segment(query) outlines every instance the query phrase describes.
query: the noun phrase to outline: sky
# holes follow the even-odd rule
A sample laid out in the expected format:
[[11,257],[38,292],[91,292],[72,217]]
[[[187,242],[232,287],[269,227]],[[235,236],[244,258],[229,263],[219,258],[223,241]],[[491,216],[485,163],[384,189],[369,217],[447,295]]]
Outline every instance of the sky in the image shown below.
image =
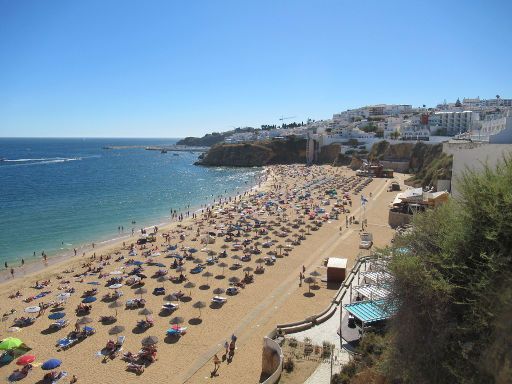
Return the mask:
[[229,130],[233,127],[280,123],[279,117],[293,117],[286,122],[325,119],[342,110],[376,103],[393,103],[434,106],[446,100],[453,101],[459,97],[512,98],[512,52],[510,48],[512,3],[508,0],[457,1],[347,0],[86,0],[0,0],[0,137],[182,137]]

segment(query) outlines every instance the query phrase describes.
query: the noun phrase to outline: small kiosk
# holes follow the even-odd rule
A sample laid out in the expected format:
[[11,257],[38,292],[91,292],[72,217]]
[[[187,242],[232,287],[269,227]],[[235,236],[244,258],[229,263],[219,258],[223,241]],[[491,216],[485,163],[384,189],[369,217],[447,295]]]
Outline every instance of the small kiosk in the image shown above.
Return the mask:
[[327,263],[327,283],[333,282],[342,283],[346,277],[347,259],[341,258],[329,257]]

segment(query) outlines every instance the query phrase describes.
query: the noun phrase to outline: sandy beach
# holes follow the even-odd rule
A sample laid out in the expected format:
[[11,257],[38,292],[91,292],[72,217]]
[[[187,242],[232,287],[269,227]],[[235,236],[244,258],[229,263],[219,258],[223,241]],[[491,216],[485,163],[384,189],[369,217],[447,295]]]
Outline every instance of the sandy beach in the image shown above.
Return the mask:
[[[154,236],[156,241],[130,247],[142,234],[87,251],[86,255],[57,261],[34,273],[27,266],[23,277],[0,284],[0,314],[15,312],[2,318],[1,338],[16,337],[29,346],[38,364],[55,357],[63,361],[57,372],[66,371],[69,375],[60,381],[66,383],[75,375],[80,383],[108,383],[148,381],[178,383],[196,383],[214,381],[223,383],[258,382],[260,374],[262,338],[279,323],[296,321],[321,310],[328,304],[335,292],[318,279],[318,286],[307,296],[308,284],[299,285],[299,273],[307,276],[314,271],[326,274],[321,262],[329,256],[346,257],[351,268],[358,254],[360,223],[346,225],[347,217],[365,218],[377,247],[388,244],[394,232],[387,226],[387,206],[395,194],[387,191],[388,179],[374,179],[369,183],[344,167],[290,165],[269,167],[267,180],[259,188],[246,192],[240,199],[231,198],[179,223],[175,222],[158,229]],[[136,354],[141,350],[141,341],[148,336],[158,337],[156,361],[133,358],[134,364],[145,364],[144,372],[138,374],[128,370],[122,354],[129,352]],[[65,337],[75,329],[75,322],[89,316],[88,327],[94,328],[94,334],[65,349],[56,347],[57,340]],[[224,356],[224,343],[236,334],[236,347],[232,361],[222,361],[216,377],[211,375],[214,355]],[[51,305],[31,324],[12,333],[15,317],[37,317],[37,313],[25,313],[25,308],[42,304]],[[97,288],[90,312],[77,316],[74,311],[84,298],[84,292]],[[52,330],[48,314],[64,312],[69,324],[60,330]],[[120,334],[126,337],[119,354],[110,356],[104,349],[109,339],[116,340]],[[45,372],[36,366],[20,382],[29,383],[40,382]],[[246,274],[248,282],[233,295],[224,292],[236,278],[243,281]],[[0,366],[0,376],[7,378],[17,369],[16,356],[13,362]],[[166,331],[173,326],[169,321],[182,316],[183,322],[175,327],[180,336],[166,336]],[[72,292],[61,309],[52,307],[58,294]],[[125,309],[128,299],[145,299],[145,305],[134,309]],[[138,263],[142,268],[138,272],[143,285],[129,285]],[[99,321],[101,316],[114,316],[117,309],[116,322],[104,324]],[[175,311],[160,311],[167,301],[179,306]],[[154,325],[146,329],[137,326],[138,322],[145,319]],[[118,335],[108,335],[115,325],[125,329]],[[225,298],[225,304],[211,303],[214,296]],[[361,193],[369,200],[364,211],[361,206]],[[122,280],[118,289],[108,288],[114,283],[113,278]],[[105,298],[115,292],[123,293],[117,300]],[[26,298],[47,292],[43,297],[30,301]],[[51,282],[38,289],[32,287],[47,280]],[[155,288],[165,289],[165,294],[154,295]],[[197,274],[191,272],[198,263],[202,266]],[[334,188],[336,195],[325,194]],[[120,303],[118,308],[111,308],[114,302]],[[216,287],[223,293],[213,294]],[[394,177],[403,182],[403,175]],[[186,280],[178,280],[181,273]],[[150,311],[139,313],[144,307]],[[19,297],[8,298],[19,292]],[[175,270],[181,265],[183,272]],[[356,194],[358,186],[363,190]]]

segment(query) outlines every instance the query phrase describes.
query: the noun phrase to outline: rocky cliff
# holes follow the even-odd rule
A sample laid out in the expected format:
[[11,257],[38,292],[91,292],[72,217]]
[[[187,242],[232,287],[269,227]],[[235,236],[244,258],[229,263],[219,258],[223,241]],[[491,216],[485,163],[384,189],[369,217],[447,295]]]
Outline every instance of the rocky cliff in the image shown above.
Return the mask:
[[382,141],[373,145],[368,157],[373,160],[388,161],[407,161],[409,172],[414,174],[411,178],[407,180],[408,185],[419,186],[435,185],[438,180],[447,179],[451,179],[452,157],[442,152],[442,144],[429,145],[422,142],[414,143],[401,143],[392,145],[386,141]]
[[305,163],[306,159],[306,140],[291,137],[285,140],[273,140],[231,144],[223,143],[212,146],[198,161],[196,164],[210,166],[225,166],[244,167],[261,166],[273,164],[282,164]]

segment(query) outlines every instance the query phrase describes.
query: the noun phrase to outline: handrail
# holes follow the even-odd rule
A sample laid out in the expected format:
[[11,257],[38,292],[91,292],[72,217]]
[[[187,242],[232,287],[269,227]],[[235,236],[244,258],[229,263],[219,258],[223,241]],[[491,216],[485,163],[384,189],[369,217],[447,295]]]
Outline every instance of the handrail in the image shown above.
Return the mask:
[[[279,324],[264,337],[264,344],[268,344],[269,340],[268,339],[272,340],[283,334],[291,334],[310,328],[327,320],[335,313],[335,309],[340,305],[350,285],[347,285],[348,280],[351,283],[359,271],[363,262],[377,258],[377,255],[362,256],[358,257],[357,261],[347,277],[335,294],[333,299],[324,311],[319,314],[307,317],[306,319],[297,322],[285,324]],[[264,381],[260,384],[272,384],[277,383],[281,375],[284,357],[283,356],[282,350],[278,343],[274,344],[275,349],[279,354],[279,360],[278,368]],[[333,311],[330,315],[323,318],[329,311]]]

